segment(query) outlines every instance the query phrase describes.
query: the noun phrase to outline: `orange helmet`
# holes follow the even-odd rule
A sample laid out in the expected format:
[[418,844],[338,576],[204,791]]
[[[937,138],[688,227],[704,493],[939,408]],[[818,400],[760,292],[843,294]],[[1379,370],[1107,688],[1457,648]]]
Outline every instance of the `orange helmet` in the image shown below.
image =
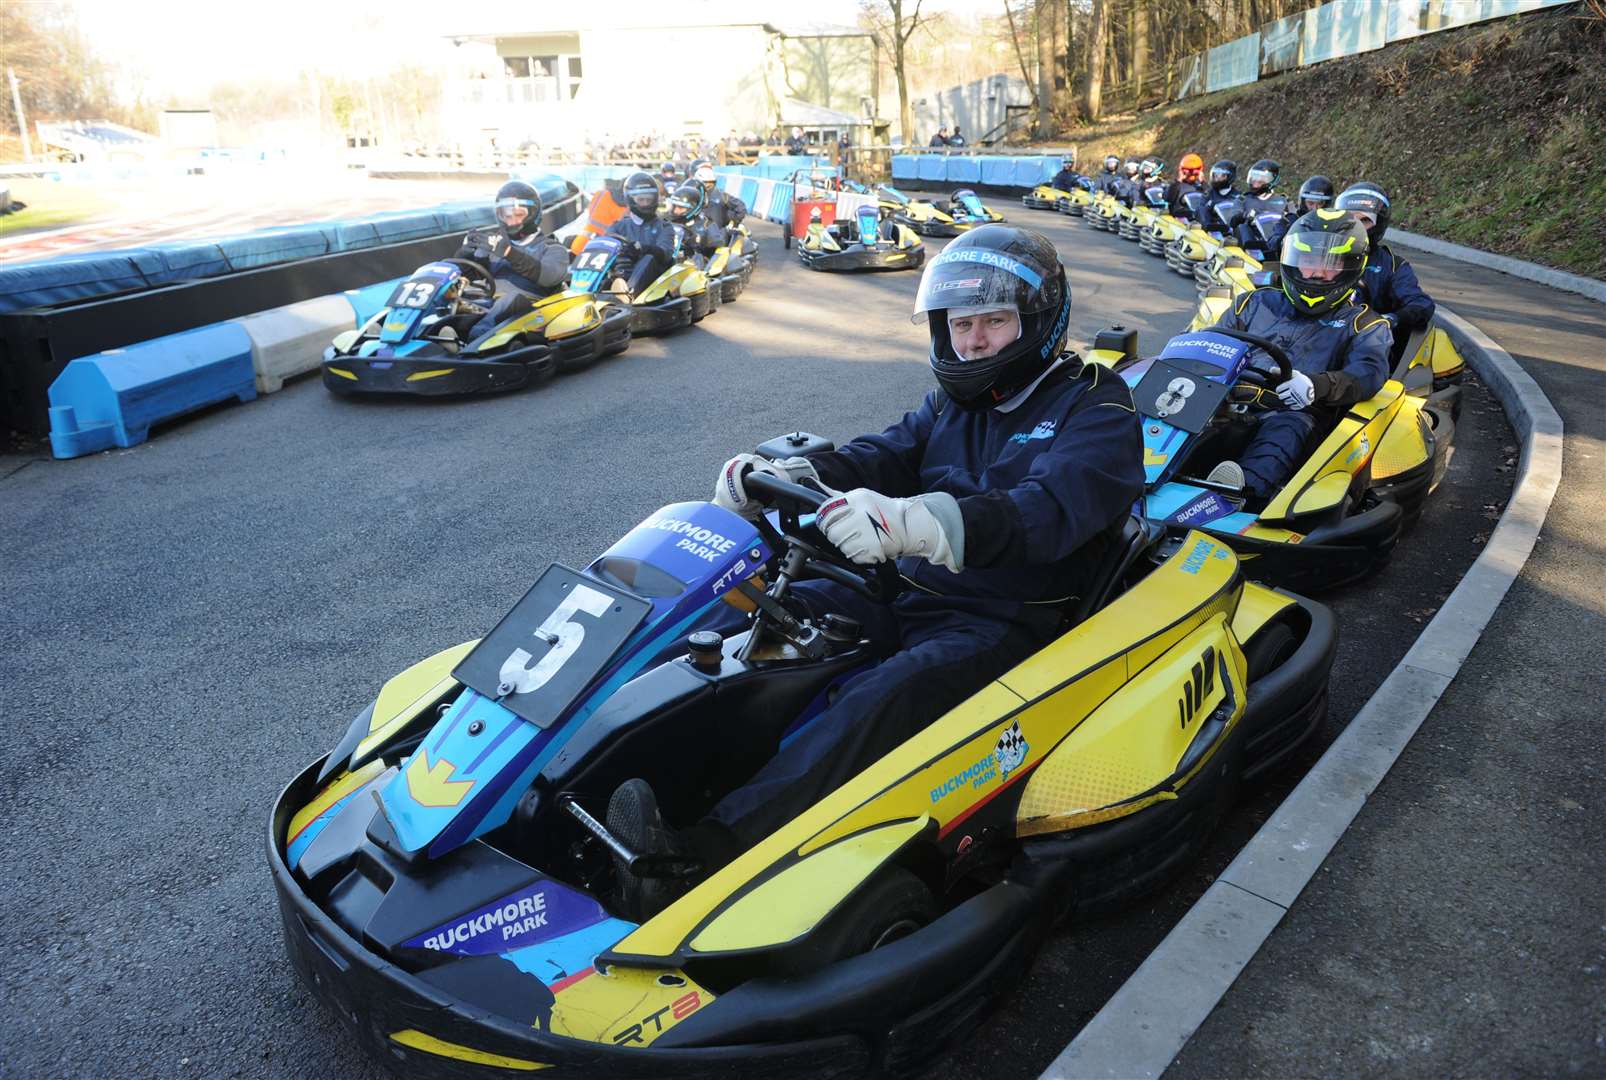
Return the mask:
[[1181,181],[1202,182],[1204,165],[1201,156],[1196,153],[1188,153],[1182,157],[1179,165],[1178,176]]

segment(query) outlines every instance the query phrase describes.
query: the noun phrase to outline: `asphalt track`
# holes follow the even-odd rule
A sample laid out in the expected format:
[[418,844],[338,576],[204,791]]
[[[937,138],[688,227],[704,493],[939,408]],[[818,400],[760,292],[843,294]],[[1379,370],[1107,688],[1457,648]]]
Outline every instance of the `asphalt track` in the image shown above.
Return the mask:
[[[882,426],[929,389],[924,329],[907,321],[916,275],[812,275],[781,250],[775,227],[759,226],[766,256],[745,296],[674,338],[636,341],[624,356],[532,391],[487,401],[355,403],[333,398],[311,379],[245,407],[223,407],[170,428],[140,447],[66,462],[0,456],[0,596],[0,681],[10,712],[7,782],[0,789],[7,871],[0,885],[0,930],[13,952],[1,979],[0,1076],[381,1076],[295,982],[284,959],[264,855],[266,815],[280,785],[306,761],[324,752],[389,674],[444,645],[482,634],[551,560],[579,566],[661,503],[704,496],[725,456],[798,426],[840,439]],[[935,1078],[1036,1076],[1191,903],[1398,659],[1485,539],[1509,486],[1511,435],[1497,406],[1470,384],[1450,473],[1413,535],[1374,581],[1329,597],[1343,630],[1329,722],[1303,759],[1240,806],[1207,852],[1173,884],[1121,916],[1062,928],[1042,951],[1025,982],[963,1049],[926,1073]],[[1193,287],[1132,246],[1063,217],[1010,207],[1010,218],[1039,227],[1059,245],[1072,279],[1074,343],[1117,321],[1137,328],[1149,349],[1186,324]]]

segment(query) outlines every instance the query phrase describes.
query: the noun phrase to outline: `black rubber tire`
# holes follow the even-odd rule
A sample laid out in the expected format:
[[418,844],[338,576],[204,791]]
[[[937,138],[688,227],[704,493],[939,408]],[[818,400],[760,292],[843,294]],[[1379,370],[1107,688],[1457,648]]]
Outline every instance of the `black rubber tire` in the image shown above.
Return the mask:
[[1247,683],[1252,684],[1286,661],[1297,650],[1299,642],[1298,635],[1285,621],[1278,620],[1260,628],[1244,646],[1247,669]]

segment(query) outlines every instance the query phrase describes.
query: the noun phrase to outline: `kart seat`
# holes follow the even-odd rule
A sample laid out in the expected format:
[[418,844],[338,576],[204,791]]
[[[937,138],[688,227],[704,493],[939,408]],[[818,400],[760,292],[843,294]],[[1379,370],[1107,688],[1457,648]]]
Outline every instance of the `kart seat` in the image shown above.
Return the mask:
[[1068,629],[1094,614],[1114,598],[1126,573],[1148,547],[1150,542],[1150,535],[1141,518],[1130,514],[1112,534],[1090,579],[1091,584],[1083,596],[1073,597],[1066,605],[1064,613],[1064,628]]

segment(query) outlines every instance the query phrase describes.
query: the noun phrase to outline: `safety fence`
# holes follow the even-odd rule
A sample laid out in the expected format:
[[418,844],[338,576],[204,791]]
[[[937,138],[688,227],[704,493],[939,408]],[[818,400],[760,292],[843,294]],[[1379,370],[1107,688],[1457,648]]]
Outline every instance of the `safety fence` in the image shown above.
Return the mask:
[[1032,188],[1052,178],[1059,169],[1061,157],[1048,155],[1006,156],[958,155],[934,153],[894,155],[892,159],[892,176],[894,181],[915,182],[938,185],[969,185],[1004,189]]
[[1171,97],[1177,100],[1251,83],[1270,75],[1382,48],[1387,44],[1451,28],[1577,2],[1573,0],[1332,0],[1332,2],[1262,25],[1256,32],[1179,60],[1170,71]]

